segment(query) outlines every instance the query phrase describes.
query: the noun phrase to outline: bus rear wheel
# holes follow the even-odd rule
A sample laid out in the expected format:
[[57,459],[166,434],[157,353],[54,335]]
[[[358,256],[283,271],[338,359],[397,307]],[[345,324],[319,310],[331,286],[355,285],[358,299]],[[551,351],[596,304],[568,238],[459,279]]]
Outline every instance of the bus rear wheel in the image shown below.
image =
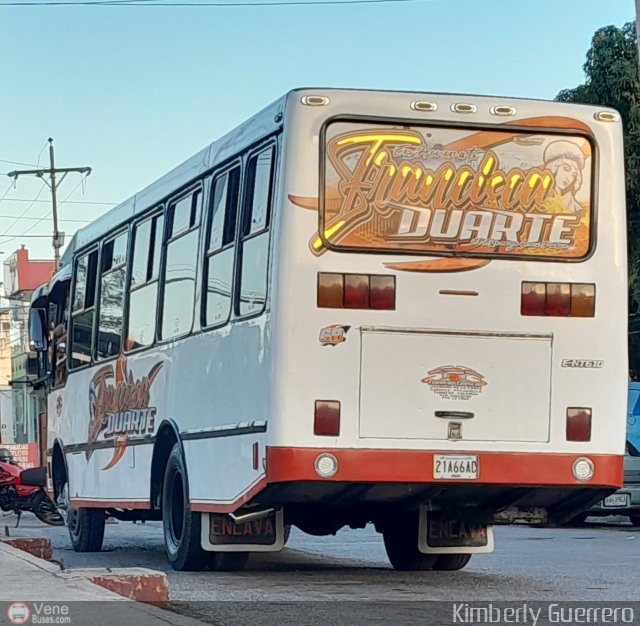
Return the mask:
[[168,560],[173,568],[178,571],[200,571],[206,569],[209,559],[209,554],[201,548],[201,514],[192,512],[188,496],[188,486],[186,468],[180,447],[175,443],[167,461],[163,484],[162,499],[162,515],[165,547]]
[[209,552],[201,548],[202,513],[191,511],[190,506],[186,468],[180,447],[176,443],[171,452],[166,466],[162,496],[162,515],[165,546],[168,560],[173,568],[178,571],[201,571],[207,569],[218,571],[230,571],[243,569],[249,556],[248,552]]
[[386,552],[391,563],[395,570],[402,571],[424,571],[433,569],[438,557],[434,555],[421,553],[418,548],[418,513],[399,515],[387,524],[383,530],[383,535]]
[[456,571],[464,568],[469,562],[471,558],[472,554],[459,554],[455,553],[453,554],[441,554],[437,556],[433,569],[443,571]]

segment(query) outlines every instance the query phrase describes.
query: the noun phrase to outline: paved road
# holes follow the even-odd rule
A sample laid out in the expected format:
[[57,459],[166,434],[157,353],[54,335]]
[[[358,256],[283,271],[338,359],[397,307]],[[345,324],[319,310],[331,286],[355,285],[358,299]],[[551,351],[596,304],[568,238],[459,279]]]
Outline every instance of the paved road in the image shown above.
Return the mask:
[[[139,566],[168,571],[173,600],[190,602],[224,600],[267,600],[271,601],[310,600],[493,600],[516,599],[539,600],[636,600],[640,597],[638,578],[640,570],[640,529],[625,525],[589,524],[579,528],[545,529],[522,527],[497,527],[496,532],[496,549],[493,554],[475,556],[465,570],[458,572],[397,573],[392,570],[387,561],[381,537],[370,527],[363,530],[343,530],[333,537],[310,537],[294,529],[287,548],[281,553],[253,556],[247,572],[236,573],[182,573],[171,570],[164,558],[160,523],[135,524],[122,522],[107,525],[104,552],[91,554],[77,554],[70,550],[66,529],[43,526],[35,518],[25,516],[19,530],[8,529],[13,536],[46,536],[52,539],[55,558],[63,561],[65,567],[116,567]],[[4,524],[11,525],[13,518],[5,516]]]

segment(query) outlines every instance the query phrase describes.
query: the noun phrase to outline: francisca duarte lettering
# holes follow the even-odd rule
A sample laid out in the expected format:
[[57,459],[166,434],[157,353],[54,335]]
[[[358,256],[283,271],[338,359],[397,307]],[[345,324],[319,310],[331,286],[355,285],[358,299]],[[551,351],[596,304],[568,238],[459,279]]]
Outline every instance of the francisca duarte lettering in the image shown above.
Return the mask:
[[[591,146],[581,138],[537,135],[538,142],[532,145],[517,143],[522,134],[512,132],[433,128],[392,129],[384,126],[368,127],[358,124],[336,123],[331,125],[326,147],[327,165],[325,174],[324,237],[332,246],[425,252],[462,252],[478,254],[527,255],[579,258],[586,254],[589,243],[590,181]],[[322,246],[312,247],[318,254]]]

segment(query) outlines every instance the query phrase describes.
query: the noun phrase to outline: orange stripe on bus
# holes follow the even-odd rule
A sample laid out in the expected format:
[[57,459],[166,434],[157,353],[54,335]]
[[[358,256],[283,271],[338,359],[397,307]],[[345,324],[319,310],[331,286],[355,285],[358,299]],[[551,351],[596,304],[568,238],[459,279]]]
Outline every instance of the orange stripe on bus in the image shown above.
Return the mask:
[[[329,453],[335,456],[338,462],[338,472],[329,480],[334,482],[423,483],[455,484],[459,483],[476,484],[538,486],[621,487],[623,482],[623,456],[582,453],[530,453],[480,452],[472,450],[438,451],[353,449],[267,447],[267,479],[269,483],[282,482],[328,480],[319,477],[315,471],[314,462],[320,453]],[[479,478],[475,480],[442,480],[433,478],[433,454],[473,454],[479,457]],[[583,483],[573,478],[572,467],[575,460],[583,455],[590,458],[595,465],[595,474],[592,480]]]

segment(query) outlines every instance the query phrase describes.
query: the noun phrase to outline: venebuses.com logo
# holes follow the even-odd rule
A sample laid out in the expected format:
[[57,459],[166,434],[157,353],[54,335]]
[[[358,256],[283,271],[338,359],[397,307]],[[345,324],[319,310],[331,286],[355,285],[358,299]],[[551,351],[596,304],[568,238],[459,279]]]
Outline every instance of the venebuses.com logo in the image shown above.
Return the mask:
[[20,602],[14,602],[7,607],[7,617],[12,624],[20,625],[25,624],[28,622],[31,616],[31,612],[27,604]]
[[15,625],[34,624],[41,624],[62,625],[71,624],[70,607],[66,605],[53,603],[41,602],[33,602],[29,604],[22,602],[13,602],[8,605],[6,612],[7,617],[10,623]]

